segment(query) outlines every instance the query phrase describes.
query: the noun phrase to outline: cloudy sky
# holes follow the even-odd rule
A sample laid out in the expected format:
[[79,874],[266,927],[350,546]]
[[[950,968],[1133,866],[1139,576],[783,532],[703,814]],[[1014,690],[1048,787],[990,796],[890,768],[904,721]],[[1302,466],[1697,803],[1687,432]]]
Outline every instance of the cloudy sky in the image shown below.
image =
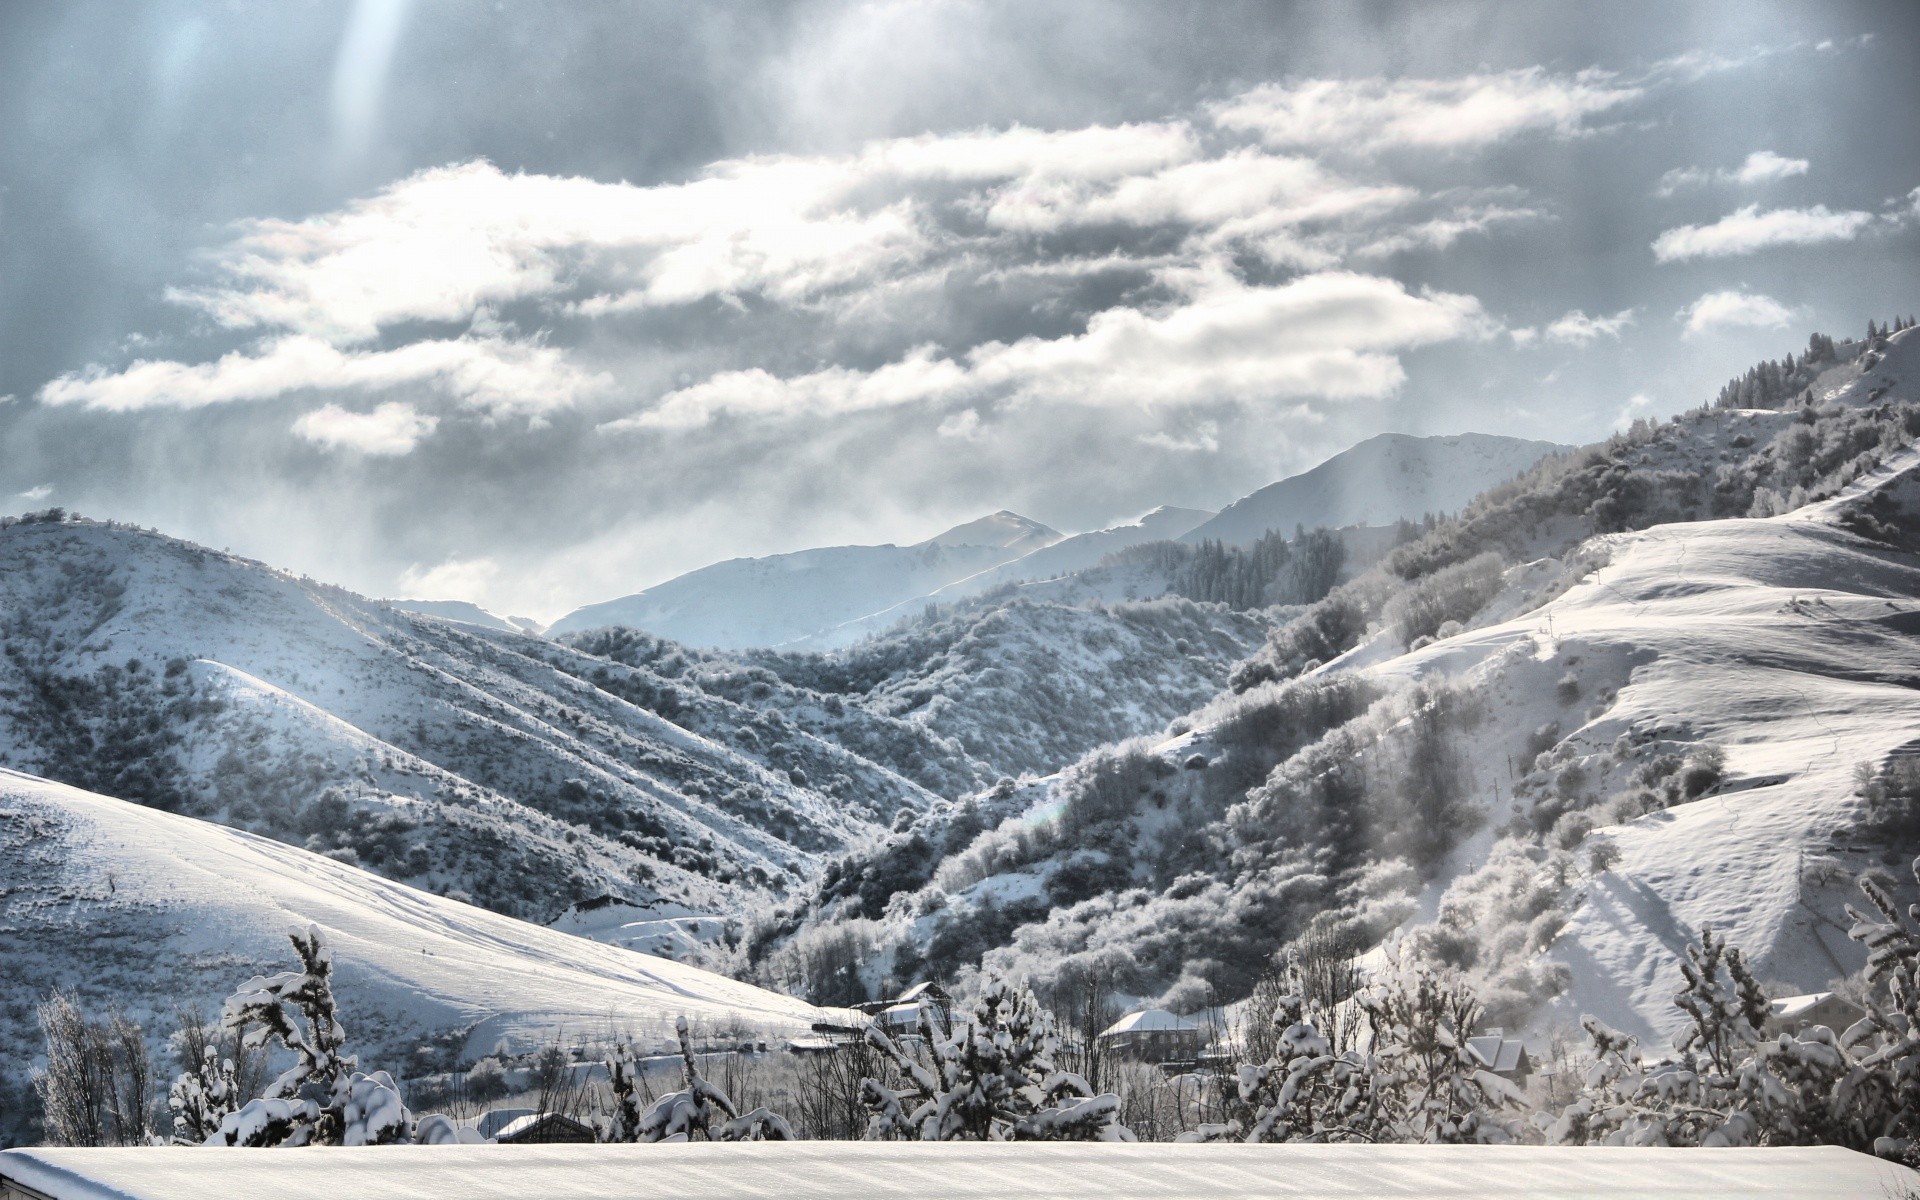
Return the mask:
[[1920,307],[1920,10],[1908,3],[1477,3],[1293,7],[1232,3],[511,4],[235,2],[218,4],[14,3],[0,17],[0,512],[62,506],[148,525],[373,593],[459,597],[546,619],[725,557],[852,541],[911,541],[1000,507],[1073,531],[1166,504],[1212,508],[1375,433],[1487,431],[1576,442],[1702,402],[1751,362]]

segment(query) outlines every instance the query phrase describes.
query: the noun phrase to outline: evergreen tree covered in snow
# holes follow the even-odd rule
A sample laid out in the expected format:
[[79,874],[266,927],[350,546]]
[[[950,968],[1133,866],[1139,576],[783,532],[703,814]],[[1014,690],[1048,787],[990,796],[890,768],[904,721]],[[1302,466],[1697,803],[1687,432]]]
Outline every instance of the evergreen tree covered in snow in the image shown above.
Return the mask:
[[223,1057],[216,1045],[209,1043],[204,1048],[201,1061],[196,1067],[177,1076],[169,1091],[168,1105],[173,1115],[174,1143],[186,1145],[201,1145],[220,1130],[223,1121],[239,1104],[235,1064],[231,1058]]
[[1351,1140],[1357,1129],[1374,1127],[1377,1076],[1368,1057],[1354,1047],[1340,1045],[1332,1003],[1315,1003],[1298,953],[1288,953],[1285,991],[1278,999],[1271,1019],[1277,1030],[1272,1056],[1265,1065],[1240,1064],[1237,1079],[1238,1113],[1225,1124],[1203,1126],[1185,1141],[1239,1140],[1254,1142]]
[[[1836,1090],[1836,1102],[1862,1114],[1860,1128],[1875,1153],[1913,1165],[1920,1164],[1920,905],[1909,905],[1903,912],[1889,890],[1868,876],[1860,882],[1878,917],[1847,908],[1854,923],[1848,934],[1870,950],[1864,978],[1887,1000],[1884,1004],[1869,1000],[1866,1017],[1842,1035],[1843,1045],[1859,1054],[1857,1064]],[[1920,883],[1920,857],[1910,865],[1916,881]]]
[[1082,1076],[1055,1068],[1057,1041],[1052,1021],[1028,987],[989,976],[969,1016],[954,1023],[950,1034],[936,1029],[930,1010],[923,1002],[920,1014],[920,1039],[927,1060],[906,1051],[876,1027],[870,1026],[866,1038],[895,1064],[903,1085],[896,1090],[871,1077],[863,1081],[862,1096],[871,1114],[869,1139],[956,1140],[1075,1140],[1134,1141],[1132,1132],[1118,1122],[1119,1097],[1094,1094]]
[[705,1079],[700,1072],[692,1047],[686,1017],[675,1019],[683,1066],[683,1089],[660,1097],[644,1107],[640,1098],[638,1059],[631,1044],[621,1044],[607,1061],[614,1111],[600,1129],[601,1140],[611,1142],[686,1142],[698,1138],[717,1141],[794,1140],[796,1134],[785,1118],[761,1106],[742,1116],[726,1093]]
[[1519,1088],[1494,1072],[1466,1044],[1481,1016],[1481,1003],[1459,975],[1409,958],[1390,955],[1387,968],[1354,998],[1365,1014],[1371,1036],[1366,1065],[1371,1076],[1364,1084],[1375,1096],[1363,1130],[1375,1141],[1438,1143],[1503,1143],[1513,1141],[1515,1127],[1503,1114],[1525,1104]]
[[383,1071],[367,1075],[355,1070],[358,1060],[344,1053],[346,1034],[339,1021],[331,983],[332,957],[316,925],[303,932],[297,928],[288,933],[301,965],[299,970],[251,979],[225,1001],[223,1023],[228,1030],[244,1030],[243,1045],[257,1049],[273,1039],[295,1055],[295,1063],[267,1087],[265,1095],[224,1116],[205,1144],[232,1146],[373,1145],[410,1141],[414,1124],[391,1077]]
[[1763,1030],[1771,1007],[1740,952],[1708,928],[1681,964],[1685,985],[1674,999],[1691,1023],[1674,1041],[1678,1057],[1650,1063],[1641,1053],[1636,1040],[1589,1016],[1582,1018],[1592,1043],[1594,1061],[1586,1073],[1580,1096],[1556,1118],[1540,1117],[1550,1143],[1643,1146],[1740,1146],[1764,1144],[1860,1144],[1857,1097],[1847,1083],[1857,1070],[1841,1039],[1823,1027],[1766,1037]]

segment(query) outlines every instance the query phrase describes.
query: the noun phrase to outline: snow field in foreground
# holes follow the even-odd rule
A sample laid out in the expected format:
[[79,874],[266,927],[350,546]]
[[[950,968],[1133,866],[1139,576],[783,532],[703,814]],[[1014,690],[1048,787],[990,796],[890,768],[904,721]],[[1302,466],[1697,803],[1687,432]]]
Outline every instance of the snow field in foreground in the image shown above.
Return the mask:
[[1241,1197],[1526,1197],[1530,1200],[1585,1197],[1896,1199],[1920,1190],[1920,1175],[1871,1157],[1832,1147],[1716,1150],[1433,1146],[995,1144],[989,1143],[745,1143],[732,1145],[391,1147],[356,1150],[43,1149],[0,1152],[0,1177],[27,1185],[56,1200],[206,1200],[214,1196],[310,1200],[418,1198],[585,1200],[650,1194],[689,1200],[776,1196],[784,1200],[934,1200],[1095,1197],[1099,1200],[1230,1200]]

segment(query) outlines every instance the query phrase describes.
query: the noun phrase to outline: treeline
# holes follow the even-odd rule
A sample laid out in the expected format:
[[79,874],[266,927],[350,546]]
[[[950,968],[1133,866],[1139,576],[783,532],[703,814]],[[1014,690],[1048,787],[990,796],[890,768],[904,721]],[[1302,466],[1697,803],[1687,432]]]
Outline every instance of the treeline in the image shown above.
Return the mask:
[[1347,560],[1347,547],[1336,532],[1321,527],[1310,531],[1298,529],[1291,540],[1279,531],[1270,531],[1246,548],[1207,538],[1196,544],[1160,540],[1127,548],[1104,557],[1101,566],[1143,566],[1168,578],[1168,592],[1199,602],[1223,604],[1240,611],[1279,605],[1302,605],[1316,603],[1334,587]]
[[[1807,348],[1797,360],[1791,352],[1780,360],[1765,360],[1723,386],[1714,403],[1717,408],[1750,409],[1774,409],[1812,402],[1811,385],[1821,372],[1841,361],[1840,347],[1831,336],[1816,332],[1810,336]],[[1849,350],[1856,348],[1867,355],[1883,350],[1887,337],[1914,326],[1914,317],[1902,319],[1896,316],[1890,325],[1881,326],[1870,320],[1864,343],[1846,343]]]

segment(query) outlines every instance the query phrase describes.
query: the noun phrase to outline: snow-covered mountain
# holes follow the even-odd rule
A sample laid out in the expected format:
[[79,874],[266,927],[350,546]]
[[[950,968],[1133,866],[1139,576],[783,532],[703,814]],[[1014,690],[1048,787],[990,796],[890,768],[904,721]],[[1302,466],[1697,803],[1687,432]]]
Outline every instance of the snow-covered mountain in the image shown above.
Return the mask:
[[226,554],[124,526],[72,520],[8,523],[0,532],[0,764],[299,844],[436,891],[463,892],[496,911],[548,917],[570,902],[609,893],[640,901],[661,895],[710,912],[809,875],[818,855],[836,853],[935,797],[896,773],[746,705],[678,687],[654,671],[595,658],[545,639],[409,613]]
[[1452,436],[1420,437],[1389,433],[1370,438],[1307,471],[1272,483],[1230,504],[1216,516],[1181,535],[1184,541],[1214,540],[1246,546],[1272,530],[1291,536],[1296,528],[1390,525],[1398,520],[1454,512],[1491,486],[1523,473],[1547,455],[1569,449],[1554,443],[1475,433]]
[[1130,523],[1066,537],[1014,559],[794,643],[794,648],[825,649],[846,645],[881,632],[931,605],[948,604],[982,594],[1010,583],[1054,579],[1095,568],[1109,555],[1152,541],[1174,539],[1215,515],[1207,511],[1163,506]]
[[982,959],[1043,980],[1099,974],[1125,994],[1178,1006],[1243,995],[1274,950],[1307,930],[1362,946],[1402,936],[1477,975],[1493,1024],[1542,1026],[1586,1012],[1649,1038],[1673,1031],[1683,948],[1709,924],[1743,948],[1761,977],[1807,992],[1860,964],[1843,915],[1857,874],[1912,855],[1863,795],[1857,774],[1911,755],[1920,721],[1920,534],[1920,336],[1909,330],[1874,344],[1842,343],[1807,368],[1813,402],[1805,407],[1702,409],[1551,460],[1487,494],[1281,626],[1220,694],[1156,735],[1098,749],[1054,776],[943,805],[828,873],[808,908],[784,916],[759,953],[766,978],[810,988],[802,950],[853,921],[871,946],[866,979],[878,989]]
[[623,628],[561,636],[569,647],[666,676],[680,695],[706,695],[737,703],[887,767],[943,796],[954,797],[1023,772],[1045,773],[1106,741],[1151,731],[1219,689],[1233,665],[1260,645],[1275,616],[1172,598],[1151,602],[1083,603],[1079,597],[1051,601],[1016,588],[921,614],[878,637],[835,651],[696,651]]
[[436,1069],[435,1053],[470,1059],[491,1052],[503,1037],[516,1053],[561,1038],[597,1038],[625,1030],[665,1042],[678,1015],[713,1026],[737,1022],[772,1031],[800,1030],[825,1015],[799,1001],[680,963],[599,944],[397,884],[332,858],[211,824],[0,769],[0,859],[6,863],[0,911],[0,1043],[13,1049],[1,1071],[22,1077],[37,1039],[33,1006],[55,986],[126,1007],[156,1032],[170,1027],[173,1003],[190,1003],[209,1015],[246,978],[285,969],[293,962],[286,931],[318,924],[332,949],[336,990],[352,1048],[369,1064],[401,1071]]
[[915,545],[846,546],[819,548],[759,558],[733,559],[702,568],[633,595],[580,608],[554,622],[547,632],[556,635],[614,626],[638,629],[694,647],[737,648],[782,645],[799,641],[914,598],[1061,540],[1057,532],[1017,514],[1004,511],[961,525]]

